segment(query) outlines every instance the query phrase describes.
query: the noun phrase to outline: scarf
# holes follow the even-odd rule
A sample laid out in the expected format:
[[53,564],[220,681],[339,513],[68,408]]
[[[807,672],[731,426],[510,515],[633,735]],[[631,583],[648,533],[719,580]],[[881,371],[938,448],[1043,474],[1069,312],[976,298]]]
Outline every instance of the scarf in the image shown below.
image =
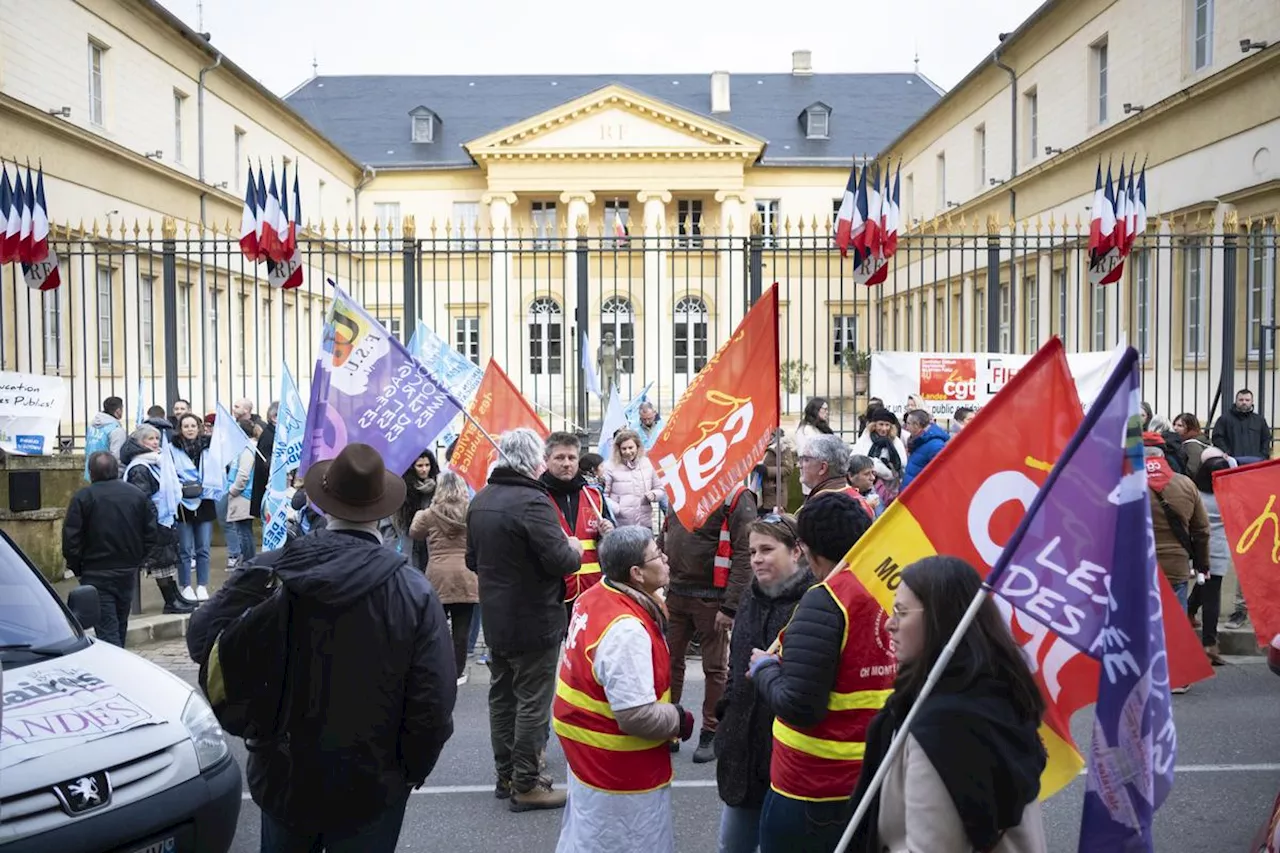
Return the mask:
[[882,436],[875,433],[870,433],[871,449],[868,455],[873,459],[879,459],[885,462],[895,475],[901,474],[903,467],[903,460],[899,457],[892,434]]
[[[995,675],[980,675],[966,683],[960,667],[950,666],[922,706],[910,730],[941,778],[959,814],[969,841],[977,852],[991,851],[999,844],[1005,832],[1021,823],[1024,807],[1038,797],[1041,774],[1048,760],[1034,720],[1020,719],[1008,697],[1008,686]],[[911,700],[896,693],[874,719],[868,731],[863,769],[852,802],[859,802],[885,757],[891,742],[910,708]],[[882,853],[878,829],[880,797],[877,793],[849,848],[860,853]]]
[[1174,473],[1167,460],[1162,456],[1155,456],[1145,458],[1145,464],[1149,485],[1157,494],[1162,493],[1171,481]]
[[397,532],[403,536],[407,533],[414,517],[419,510],[426,509],[431,505],[436,487],[436,481],[432,479],[424,479],[408,486],[405,499],[401,506],[393,517],[393,524]]
[[[588,484],[584,474],[578,473],[568,481],[562,480],[546,472],[540,476],[540,482],[547,488],[553,501],[560,510],[569,524],[573,525],[573,520],[578,517],[581,499],[581,492]],[[592,509],[588,507],[587,512],[592,513]],[[599,507],[602,512],[605,508]]]
[[612,588],[623,593],[641,605],[658,624],[661,632],[665,637],[669,619],[669,615],[665,603],[645,592],[628,584],[615,582],[606,578],[603,582],[607,584]]
[[192,462],[199,466],[201,461],[201,455],[210,446],[210,438],[207,436],[198,436],[194,439],[189,440],[180,436],[174,439],[173,445],[188,456]]

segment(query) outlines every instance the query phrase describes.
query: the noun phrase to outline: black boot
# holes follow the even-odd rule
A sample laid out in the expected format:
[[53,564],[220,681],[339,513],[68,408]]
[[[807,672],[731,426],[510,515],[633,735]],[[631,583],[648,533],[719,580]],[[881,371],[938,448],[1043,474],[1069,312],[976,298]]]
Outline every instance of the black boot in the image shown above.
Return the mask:
[[155,579],[164,600],[164,607],[162,612],[166,614],[190,614],[196,609],[195,605],[188,602],[181,596],[175,579],[171,577],[160,577]]

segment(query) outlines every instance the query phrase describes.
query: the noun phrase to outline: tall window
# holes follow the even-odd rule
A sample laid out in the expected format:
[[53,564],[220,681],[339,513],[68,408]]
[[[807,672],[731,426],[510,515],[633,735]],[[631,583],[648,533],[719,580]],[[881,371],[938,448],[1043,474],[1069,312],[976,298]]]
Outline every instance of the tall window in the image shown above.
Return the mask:
[[189,369],[190,361],[190,354],[192,343],[190,333],[190,318],[192,306],[191,291],[191,284],[183,282],[178,285],[177,329],[178,365],[183,370]]
[[945,212],[947,208],[946,179],[947,177],[945,152],[938,154],[936,160],[936,207],[939,212]]
[[1061,338],[1065,345],[1068,335],[1068,305],[1067,272],[1065,268],[1054,270],[1054,289],[1055,317],[1054,332]]
[[776,246],[776,237],[780,234],[779,207],[779,200],[775,199],[756,200],[756,213],[760,220],[764,245],[769,246]]
[[619,373],[628,375],[634,372],[635,331],[635,315],[631,301],[625,297],[615,295],[604,299],[601,308],[601,331],[599,339],[603,344],[606,333],[611,333],[618,357]]
[[1275,351],[1276,321],[1275,306],[1277,287],[1277,233],[1274,226],[1254,225],[1249,234],[1246,312],[1247,330],[1246,334],[1248,355],[1257,358],[1264,349],[1270,361]]
[[379,234],[379,239],[377,243],[377,251],[390,251],[393,247],[393,239],[399,235],[401,222],[400,205],[396,202],[379,202],[374,204],[374,214]]
[[1193,62],[1193,69],[1198,71],[1211,65],[1213,60],[1212,54],[1213,44],[1213,25],[1214,5],[1213,0],[1191,0],[1192,6],[1192,20],[1191,35]]
[[1023,289],[1024,327],[1026,336],[1027,352],[1033,352],[1038,349],[1040,343],[1039,328],[1039,294],[1038,281],[1036,275],[1028,275],[1023,277]]
[[98,343],[98,367],[109,370],[113,365],[113,339],[112,270],[108,267],[96,267],[96,296]]
[[674,312],[674,365],[675,373],[687,376],[694,375],[705,366],[708,355],[708,311],[702,299],[694,296],[685,296],[677,302]]
[[1012,345],[1011,303],[1012,289],[1010,284],[1001,284],[999,291],[999,342],[1000,352],[1008,353],[1012,351]]
[[535,249],[546,249],[550,247],[550,241],[556,236],[558,224],[557,217],[556,203],[552,201],[533,201],[531,205],[532,224]]
[[1102,351],[1108,349],[1108,344],[1106,334],[1106,320],[1107,316],[1106,301],[1107,287],[1101,284],[1095,284],[1092,288],[1091,298],[1092,316],[1092,351]]
[[1105,37],[1091,47],[1091,55],[1092,75],[1091,86],[1094,104],[1091,114],[1094,124],[1102,124],[1108,120],[1108,42]]
[[88,89],[89,111],[89,119],[92,124],[100,127],[105,124],[104,93],[104,63],[106,48],[91,40],[88,45],[89,81]]
[[141,358],[144,371],[154,364],[154,276],[146,275],[139,275],[139,305],[138,303]]
[[985,125],[979,125],[974,132],[974,169],[976,188],[975,192],[982,193],[987,184],[987,153]]
[[476,365],[480,364],[480,318],[473,316],[454,317],[454,349]]
[[974,290],[974,343],[973,350],[977,352],[987,351],[986,289],[984,288]]
[[857,328],[856,315],[833,315],[832,338],[833,345],[832,354],[832,366],[852,370],[854,366],[857,349]]
[[1184,357],[1192,359],[1202,357],[1206,354],[1205,315],[1202,247],[1200,240],[1190,240],[1183,250],[1184,270]]
[[42,292],[43,338],[44,361],[46,369],[55,371],[60,367],[61,345],[61,321],[60,288]]
[[1136,336],[1136,348],[1141,358],[1145,360],[1151,356],[1150,328],[1151,320],[1149,260],[1148,250],[1137,250],[1131,253],[1129,268],[1135,303],[1135,312],[1134,325]]
[[698,199],[679,199],[677,203],[678,227],[678,234],[681,239],[677,244],[689,248],[699,248],[702,244],[701,233],[703,210],[703,201]]
[[604,207],[604,234],[608,245],[625,245],[628,233],[629,217],[629,201],[616,200],[606,201]]
[[246,178],[243,171],[246,157],[244,146],[246,131],[236,126],[234,130],[233,156],[235,181],[232,192],[237,194],[244,191],[246,183]]
[[183,146],[183,117],[187,96],[175,90],[173,94],[174,124],[174,162],[179,164],[184,161]]
[[1033,160],[1037,159],[1039,150],[1038,129],[1038,90],[1033,88],[1025,93],[1024,97],[1025,105],[1028,159]]
[[561,305],[548,296],[534,299],[530,305],[527,319],[529,340],[529,371],[531,375],[560,375],[562,371],[563,325]]
[[452,207],[452,222],[457,234],[460,239],[453,241],[452,248],[470,251],[478,250],[478,240],[479,202],[453,202]]

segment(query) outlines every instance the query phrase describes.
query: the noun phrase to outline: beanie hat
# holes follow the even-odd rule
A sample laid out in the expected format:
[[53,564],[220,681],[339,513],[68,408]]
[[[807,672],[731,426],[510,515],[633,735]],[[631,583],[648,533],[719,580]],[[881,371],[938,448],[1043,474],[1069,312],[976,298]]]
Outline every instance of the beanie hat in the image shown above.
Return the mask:
[[869,528],[872,522],[863,508],[849,495],[838,492],[822,492],[810,498],[803,506],[797,516],[799,537],[812,554],[837,562],[843,559],[850,549]]
[[1143,442],[1145,447],[1156,447],[1163,448],[1166,443],[1164,438],[1160,433],[1152,431],[1146,431],[1142,433]]
[[867,418],[867,423],[885,422],[894,424],[895,426],[899,425],[898,418],[886,408],[876,408],[869,412]]

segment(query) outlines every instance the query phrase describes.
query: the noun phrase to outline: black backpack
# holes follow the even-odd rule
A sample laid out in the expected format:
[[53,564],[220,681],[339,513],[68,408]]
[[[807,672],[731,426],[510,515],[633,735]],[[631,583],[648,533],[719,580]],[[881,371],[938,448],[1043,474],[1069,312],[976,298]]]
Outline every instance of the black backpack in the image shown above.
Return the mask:
[[1189,458],[1181,439],[1175,432],[1167,431],[1161,434],[1165,444],[1164,451],[1166,459],[1173,470],[1177,473],[1186,475],[1189,467]]

